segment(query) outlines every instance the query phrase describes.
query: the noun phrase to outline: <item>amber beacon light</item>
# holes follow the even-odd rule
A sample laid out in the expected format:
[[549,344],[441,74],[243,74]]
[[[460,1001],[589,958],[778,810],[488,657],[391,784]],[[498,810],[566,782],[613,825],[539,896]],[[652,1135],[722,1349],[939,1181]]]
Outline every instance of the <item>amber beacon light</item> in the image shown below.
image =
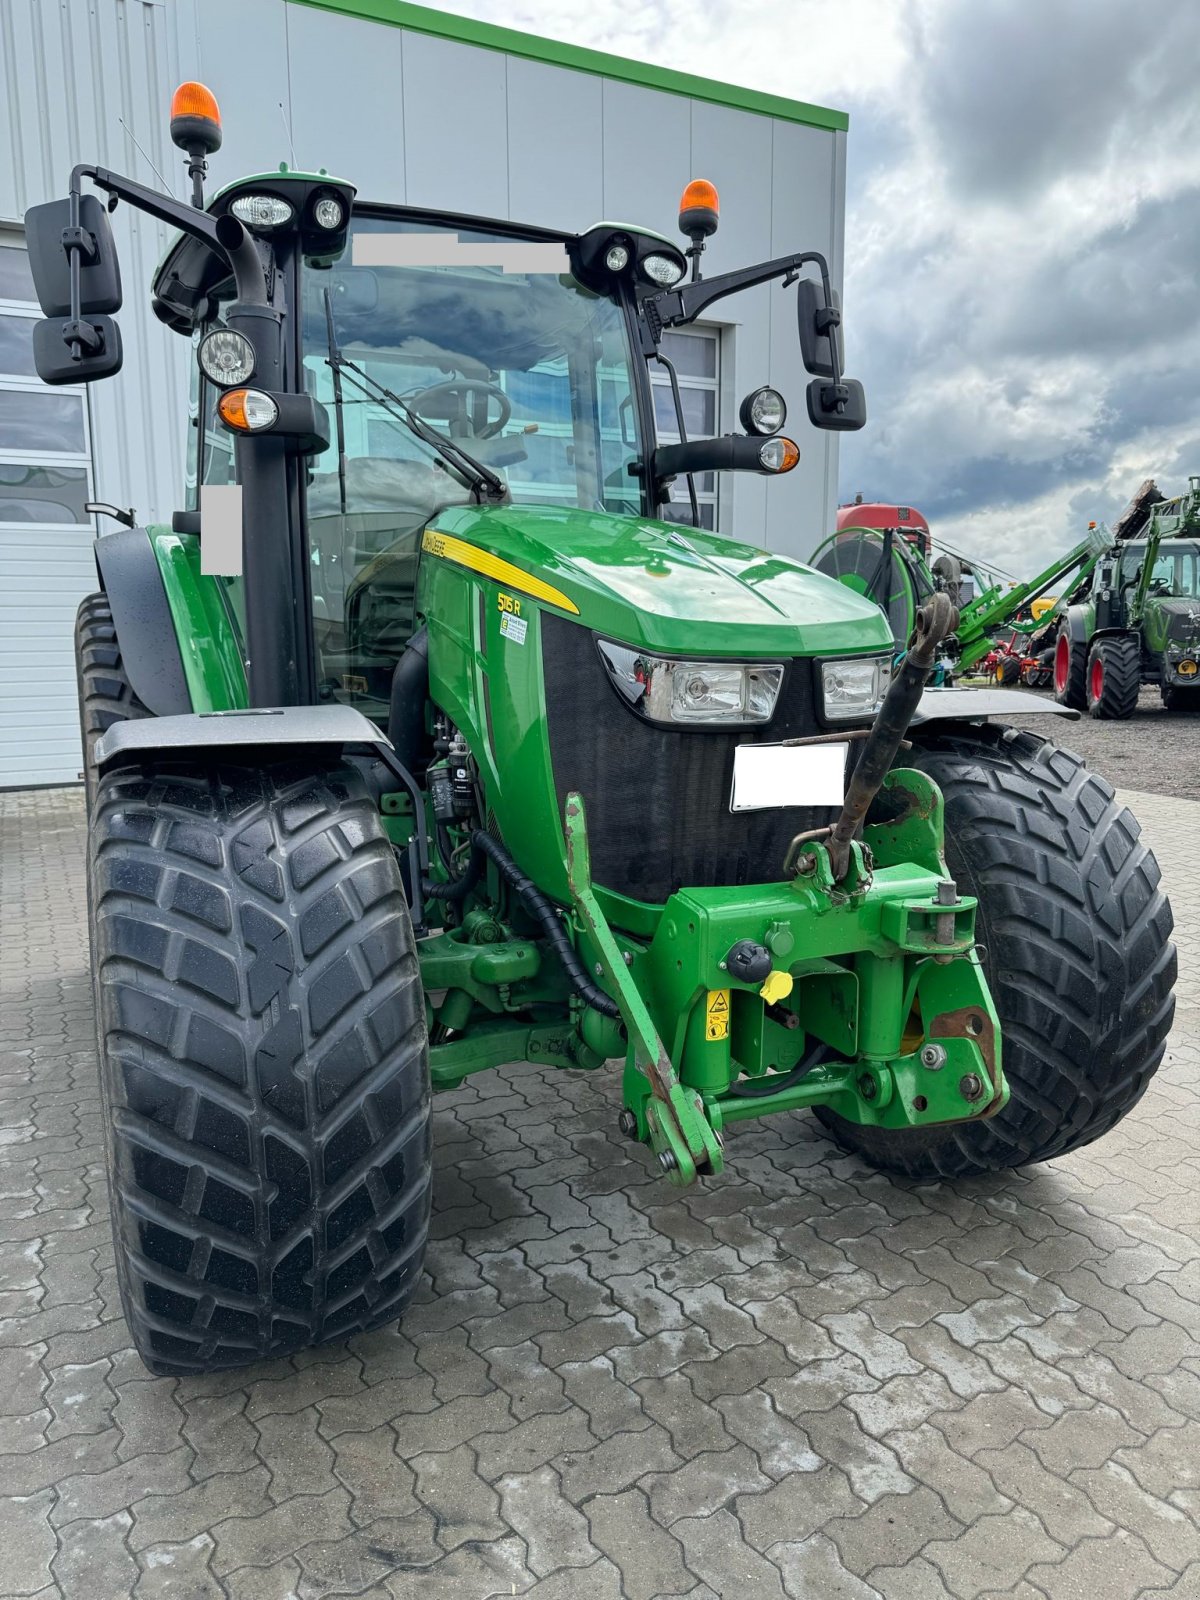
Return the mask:
[[173,143],[189,155],[188,172],[193,181],[192,203],[198,207],[203,207],[203,179],[207,169],[206,157],[220,148],[222,141],[220,112],[215,95],[203,83],[188,81],[179,85],[172,98],[170,118],[170,135]]

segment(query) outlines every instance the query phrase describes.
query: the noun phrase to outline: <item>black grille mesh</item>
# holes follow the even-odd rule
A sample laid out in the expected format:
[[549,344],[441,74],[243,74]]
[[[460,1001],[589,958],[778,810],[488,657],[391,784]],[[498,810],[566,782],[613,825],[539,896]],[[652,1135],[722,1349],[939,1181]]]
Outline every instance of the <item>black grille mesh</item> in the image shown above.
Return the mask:
[[586,627],[543,612],[542,643],[551,756],[560,809],[571,789],[581,793],[586,804],[593,876],[596,884],[644,902],[660,904],[681,886],[710,887],[780,880],[785,849],[796,833],[833,822],[836,809],[803,807],[732,814],[729,809],[734,749],[739,743],[770,742],[820,732],[814,709],[813,664],[805,658],[788,661],[775,717],[763,728],[733,732],[679,732],[646,722],[621,702],[600,659],[593,634]]

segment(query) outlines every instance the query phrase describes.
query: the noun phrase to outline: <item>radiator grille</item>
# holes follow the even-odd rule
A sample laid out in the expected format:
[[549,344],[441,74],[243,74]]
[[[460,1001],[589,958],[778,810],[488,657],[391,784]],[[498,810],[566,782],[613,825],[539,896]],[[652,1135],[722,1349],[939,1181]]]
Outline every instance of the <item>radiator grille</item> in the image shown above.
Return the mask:
[[814,709],[813,662],[803,657],[788,662],[774,718],[762,728],[732,732],[675,731],[646,722],[621,702],[600,659],[593,634],[586,627],[543,612],[542,644],[551,757],[560,810],[571,789],[582,793],[587,809],[593,878],[597,884],[640,901],[659,905],[680,887],[711,887],[780,880],[785,849],[796,833],[833,822],[835,809],[802,807],[733,814],[729,809],[734,749],[738,744],[776,741],[820,732]]

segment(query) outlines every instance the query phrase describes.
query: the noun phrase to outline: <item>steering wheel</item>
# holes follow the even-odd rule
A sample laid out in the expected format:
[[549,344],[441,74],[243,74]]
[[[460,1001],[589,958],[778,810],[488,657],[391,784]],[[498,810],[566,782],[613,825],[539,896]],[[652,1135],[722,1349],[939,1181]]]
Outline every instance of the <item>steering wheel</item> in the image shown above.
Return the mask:
[[[512,415],[512,404],[504,390],[494,383],[485,380],[462,378],[444,382],[421,391],[408,402],[416,413],[429,421],[449,423],[448,432],[452,438],[471,439],[489,439],[499,434]],[[493,400],[499,405],[499,415],[493,419],[491,413]]]

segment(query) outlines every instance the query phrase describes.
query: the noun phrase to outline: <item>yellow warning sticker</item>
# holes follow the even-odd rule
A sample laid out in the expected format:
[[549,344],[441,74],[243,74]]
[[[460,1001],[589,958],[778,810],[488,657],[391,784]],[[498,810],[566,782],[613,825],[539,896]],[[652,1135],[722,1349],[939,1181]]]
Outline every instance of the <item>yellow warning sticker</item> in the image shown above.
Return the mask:
[[708,990],[706,1009],[706,1040],[711,1041],[726,1039],[729,1033],[730,993],[729,989]]

